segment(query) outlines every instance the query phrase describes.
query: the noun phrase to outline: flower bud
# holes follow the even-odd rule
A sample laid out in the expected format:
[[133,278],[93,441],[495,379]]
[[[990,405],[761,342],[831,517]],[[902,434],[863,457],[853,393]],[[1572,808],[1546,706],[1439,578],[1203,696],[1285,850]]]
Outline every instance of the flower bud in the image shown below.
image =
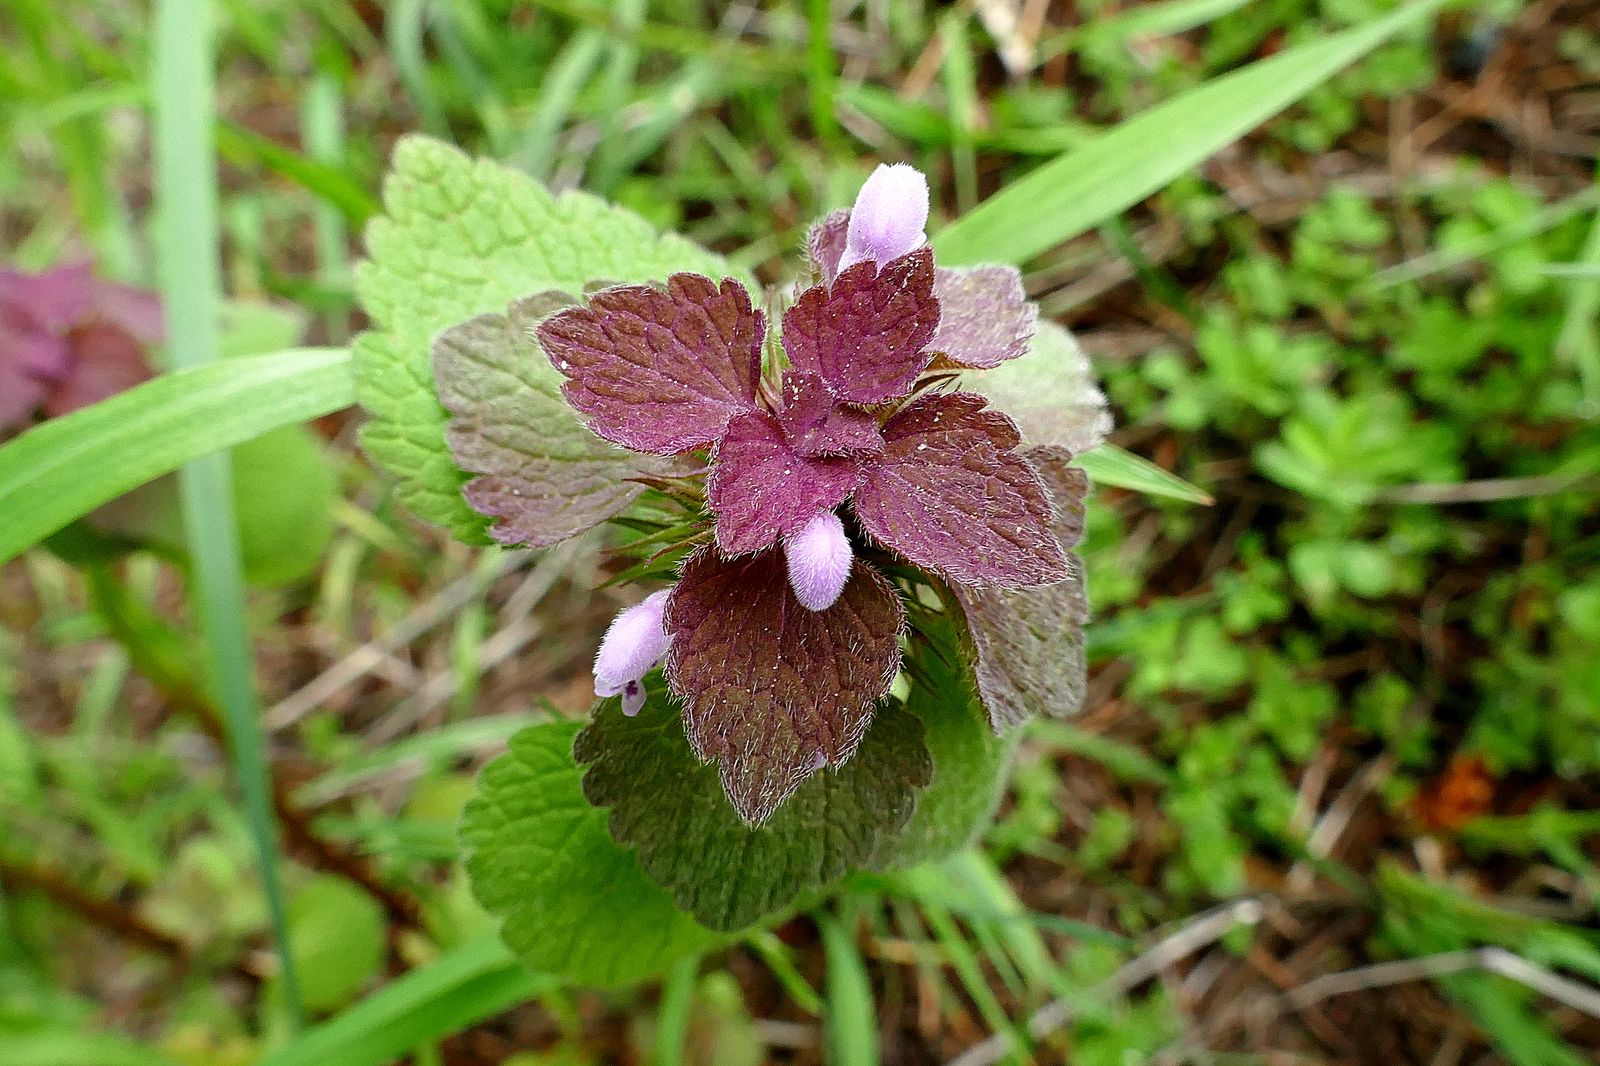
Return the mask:
[[870,259],[880,266],[918,249],[926,242],[925,229],[929,214],[929,191],[925,175],[909,165],[879,165],[862,186],[851,212],[846,233],[846,246],[837,268],[841,272],[858,263]]
[[631,717],[642,708],[647,693],[641,679],[661,661],[667,652],[669,640],[664,628],[664,614],[670,590],[662,590],[652,594],[638,604],[621,611],[611,623],[597,653],[593,669],[596,695],[602,697],[621,695],[624,713]]
[[800,604],[813,611],[826,610],[838,600],[850,575],[853,559],[853,552],[839,517],[830,510],[817,515],[798,531],[784,538],[783,542],[790,584]]

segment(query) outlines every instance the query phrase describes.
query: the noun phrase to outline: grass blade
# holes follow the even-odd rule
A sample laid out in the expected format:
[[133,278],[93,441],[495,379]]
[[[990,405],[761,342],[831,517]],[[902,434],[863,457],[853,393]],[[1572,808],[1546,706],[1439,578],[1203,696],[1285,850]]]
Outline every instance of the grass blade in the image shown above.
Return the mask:
[[529,971],[514,959],[495,936],[453,949],[425,966],[409,972],[336,1017],[309,1030],[265,1056],[257,1066],[382,1066],[429,1042],[455,1032],[558,986],[554,978]]
[[[1600,328],[1595,323],[1600,320],[1600,211],[1596,211],[1578,261],[1571,265],[1575,272],[1556,345],[1557,356],[1577,366],[1582,389],[1584,416],[1591,419],[1600,418]],[[1600,188],[1600,174],[1597,174],[1597,188]]]
[[1104,443],[1092,450],[1076,457],[1076,463],[1084,469],[1095,483],[1205,505],[1213,504],[1213,498],[1202,490],[1151,462],[1109,443]]
[[[382,209],[377,199],[339,167],[321,159],[309,158],[247,128],[230,122],[218,121],[216,129],[219,148],[230,163],[243,168],[264,168],[300,186],[315,195],[321,203],[336,209],[350,226],[361,227]],[[319,92],[313,82],[313,93]]]
[[700,961],[698,957],[691,957],[680,962],[674,966],[663,986],[658,1014],[654,1061],[655,1066],[682,1066],[695,994],[696,981]]
[[42,1032],[8,1033],[5,1037],[6,1066],[80,1066],[85,1063],[93,1063],[97,1066],[176,1066],[175,1061],[157,1051],[110,1034],[75,1034],[53,1029]]
[[224,363],[170,373],[79,411],[47,421],[0,447],[0,562],[4,562],[110,500],[203,455],[224,450],[279,427],[312,419],[353,404],[354,388],[347,351],[336,349],[298,349],[266,355],[232,358]]
[[599,64],[603,54],[604,37],[598,32],[590,30],[576,34],[550,66],[540,86],[539,103],[510,159],[525,168],[535,178],[543,179],[552,171],[558,136],[570,116],[579,95]]
[[1416,25],[1437,10],[1444,0],[1420,0],[1364,25],[1279,54],[1213,80],[1150,109],[1074,151],[1066,153],[1015,182],[937,234],[933,242],[940,262],[949,265],[987,261],[1018,263],[1097,226],[1160,189],[1248,131],[1267,120],[1399,31]]
[[879,1061],[873,992],[865,965],[844,918],[830,913],[817,915],[821,933],[827,970],[825,1027],[830,1054],[827,1060],[835,1066],[876,1066]]
[[[218,219],[217,158],[214,137],[214,46],[211,4],[162,0],[157,4],[153,77],[158,249],[172,364],[178,370],[199,367],[216,359],[221,291]],[[228,456],[215,453],[193,460],[178,473],[186,539],[193,563],[193,585],[213,691],[227,723],[234,764],[263,881],[272,930],[282,967],[282,988],[291,1018],[298,1027],[302,1012],[290,951],[283,895],[279,878],[280,861],[249,639],[244,616],[243,580]]]
[[841,131],[834,110],[838,84],[837,58],[832,41],[832,6],[829,0],[806,0],[807,34],[807,81],[812,128],[818,140],[825,145],[838,146]]

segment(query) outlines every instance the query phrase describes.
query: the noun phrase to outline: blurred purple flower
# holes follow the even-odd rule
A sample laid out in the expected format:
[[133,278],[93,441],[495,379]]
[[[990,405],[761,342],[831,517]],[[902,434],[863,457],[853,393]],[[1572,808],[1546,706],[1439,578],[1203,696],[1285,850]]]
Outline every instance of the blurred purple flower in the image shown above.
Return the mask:
[[95,278],[88,264],[70,264],[32,275],[0,267],[0,433],[26,428],[37,416],[54,417],[102,400],[151,377],[147,352],[164,340],[163,316],[158,298],[151,292]]

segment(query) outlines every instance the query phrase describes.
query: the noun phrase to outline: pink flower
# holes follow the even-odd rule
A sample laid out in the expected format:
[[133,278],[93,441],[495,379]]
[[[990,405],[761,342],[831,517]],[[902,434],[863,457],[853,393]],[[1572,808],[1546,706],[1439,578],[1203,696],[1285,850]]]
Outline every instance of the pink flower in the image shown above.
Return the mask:
[[622,696],[623,711],[630,716],[636,715],[647,698],[642,678],[663,661],[668,649],[668,637],[662,624],[669,594],[667,589],[650,594],[643,601],[620,612],[610,625],[597,653],[593,669],[596,696]]
[[914,251],[926,243],[925,229],[929,214],[929,193],[926,178],[913,167],[903,163],[878,166],[862,186],[850,215],[844,252],[837,268],[841,272],[863,261],[870,260],[881,265]]

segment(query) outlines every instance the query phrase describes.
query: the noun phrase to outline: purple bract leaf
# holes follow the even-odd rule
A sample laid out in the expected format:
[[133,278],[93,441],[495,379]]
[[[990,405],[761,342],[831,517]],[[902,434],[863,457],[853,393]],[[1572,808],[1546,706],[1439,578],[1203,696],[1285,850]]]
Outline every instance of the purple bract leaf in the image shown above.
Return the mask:
[[722,784],[739,815],[748,823],[761,824],[808,775],[823,766],[843,764],[854,753],[878,700],[885,695],[897,669],[904,612],[893,589],[875,570],[858,561],[840,599],[826,611],[808,611],[790,589],[781,553],[775,551],[729,562],[707,547],[691,556],[669,601],[665,622],[669,638],[668,674],[674,690],[684,704],[686,732],[698,758],[717,761]]
[[913,563],[939,573],[957,583],[1019,588],[1056,582],[1066,576],[1066,558],[1051,529],[1050,503],[1036,470],[1014,450],[1019,440],[1015,426],[1001,413],[987,409],[983,397],[961,394],[928,395],[911,402],[884,426],[886,453],[865,463],[853,506],[864,527],[872,536]]
[[552,363],[568,379],[563,391],[570,405],[590,418],[589,426],[600,436],[637,451],[672,454],[713,443],[733,416],[754,410],[764,324],[763,315],[752,307],[747,291],[731,278],[719,284],[696,274],[673,274],[665,290],[643,286],[625,286],[596,293],[586,306],[557,313],[539,327],[538,335]]
[[501,543],[546,546],[591,528],[623,510],[643,489],[627,478],[665,471],[665,461],[627,453],[600,439],[583,426],[560,394],[560,376],[550,367],[531,330],[540,319],[572,301],[560,293],[543,293],[516,302],[508,315],[482,315],[450,328],[434,344],[434,370],[439,397],[452,416],[445,434],[456,464],[477,475],[462,490],[471,507],[497,521],[488,532]]
[[846,500],[855,487],[860,473],[860,461],[850,458],[808,458],[792,450],[775,418],[761,411],[734,418],[718,446],[708,485],[708,503],[715,516],[717,544],[725,554],[734,555],[761,550],[772,545],[780,535],[798,530],[820,512],[829,510]]
[[962,270],[940,269],[935,271],[934,292],[940,304],[940,325],[929,347],[955,366],[984,369],[995,367],[1026,352],[1035,329],[1038,308],[1027,300],[1019,271],[1009,266],[985,266]]
[[[1065,579],[1049,585],[1020,590],[952,586],[952,591],[964,612],[975,658],[975,673],[980,695],[996,732],[1020,723],[1040,712],[1061,718],[1077,712],[1084,698],[1086,666],[1082,631],[1088,615],[1081,560],[1069,553],[1069,571]],[[1088,479],[1081,469],[1069,465],[1072,455],[1063,448],[1033,449],[1026,453],[1050,490],[1054,508],[1052,527],[1063,548],[1071,548],[1082,535]]]
[[975,674],[981,699],[996,732],[1015,726],[1040,713],[1055,717],[1067,717],[1079,711],[1085,694],[1084,624],[1088,618],[1079,558],[1069,554],[1070,575],[1051,585],[1019,590],[952,586],[953,594],[965,613],[975,658]]
[[884,444],[876,419],[868,412],[839,405],[820,378],[814,375],[785,373],[783,384],[784,408],[777,416],[786,438],[797,453],[808,457],[846,455],[861,456],[882,453]]
[[925,248],[886,264],[880,271],[872,263],[862,263],[842,272],[831,285],[818,285],[804,291],[784,316],[782,342],[796,370],[820,377],[839,400],[870,405],[906,395],[933,356],[926,348],[939,323],[939,307],[933,295],[932,251]]
[[819,277],[824,284],[831,284],[838,272],[840,262],[845,250],[850,213],[847,208],[830,213],[811,227],[807,242],[808,252]]
[[1073,465],[1074,453],[1062,446],[1024,448],[1021,454],[1037,471],[1052,500],[1051,529],[1063,549],[1070,550],[1081,541],[1085,528],[1086,507],[1085,502],[1090,483],[1087,473],[1079,467]]

